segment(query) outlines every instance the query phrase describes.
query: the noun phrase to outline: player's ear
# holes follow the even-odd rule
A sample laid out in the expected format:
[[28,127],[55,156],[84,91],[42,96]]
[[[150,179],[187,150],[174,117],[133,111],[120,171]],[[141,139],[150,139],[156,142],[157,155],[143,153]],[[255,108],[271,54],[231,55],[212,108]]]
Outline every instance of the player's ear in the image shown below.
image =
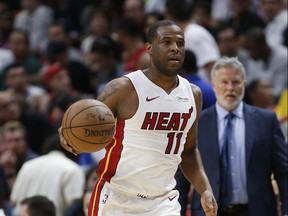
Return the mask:
[[152,45],[151,44],[147,42],[145,45],[146,49],[146,51],[151,57],[152,51]]

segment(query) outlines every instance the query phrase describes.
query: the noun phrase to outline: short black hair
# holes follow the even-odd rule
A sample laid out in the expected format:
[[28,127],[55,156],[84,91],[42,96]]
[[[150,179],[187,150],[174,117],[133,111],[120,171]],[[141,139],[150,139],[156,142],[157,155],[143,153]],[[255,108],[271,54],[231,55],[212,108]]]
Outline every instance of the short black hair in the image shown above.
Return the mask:
[[54,203],[45,196],[38,195],[34,195],[36,196],[28,197],[21,201],[21,205],[26,205],[28,206],[28,210],[29,216],[56,216],[56,211]]
[[[170,20],[162,20],[160,21],[159,21],[152,25],[149,29],[147,33],[147,41],[148,43],[152,43],[153,39],[157,36],[158,32],[157,32],[160,27],[166,26],[170,26],[174,25],[179,26],[176,23]],[[179,27],[180,29],[180,26]]]
[[117,43],[109,36],[101,36],[98,38],[96,38],[92,44],[91,50],[91,53],[99,53],[104,56],[108,57],[112,57],[118,60],[120,60],[121,56],[121,53]]
[[26,69],[24,65],[23,64],[14,62],[15,63],[12,63],[8,65],[5,67],[4,68],[2,71],[2,77],[5,79],[7,75],[10,70],[16,68],[20,68],[18,67],[24,68],[25,73],[26,73]]

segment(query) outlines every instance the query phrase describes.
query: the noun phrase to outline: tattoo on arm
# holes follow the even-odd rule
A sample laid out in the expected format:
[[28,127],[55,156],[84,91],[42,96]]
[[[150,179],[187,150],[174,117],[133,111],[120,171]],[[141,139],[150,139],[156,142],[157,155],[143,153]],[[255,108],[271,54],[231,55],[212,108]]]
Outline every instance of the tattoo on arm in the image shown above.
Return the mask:
[[104,90],[98,95],[97,100],[104,102],[102,101],[104,101],[116,92],[118,88],[116,87],[115,82],[113,82],[107,85],[106,86]]

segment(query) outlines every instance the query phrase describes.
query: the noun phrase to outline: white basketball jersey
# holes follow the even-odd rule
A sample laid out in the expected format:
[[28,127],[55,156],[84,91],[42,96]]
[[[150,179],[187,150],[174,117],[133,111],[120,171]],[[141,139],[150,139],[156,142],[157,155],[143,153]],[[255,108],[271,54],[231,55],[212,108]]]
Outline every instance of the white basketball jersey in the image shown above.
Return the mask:
[[133,84],[138,96],[139,104],[137,111],[133,117],[125,120],[121,119],[117,119],[116,128],[116,133],[114,137],[114,141],[107,147],[105,158],[100,162],[100,166],[98,170],[98,177],[108,182],[119,189],[135,194],[143,198],[160,195],[172,190],[175,186],[176,182],[174,178],[175,173],[181,160],[181,153],[183,150],[187,134],[196,118],[196,109],[194,97],[191,88],[191,84],[185,79],[178,75],[179,84],[169,95],[161,88],[153,83],[146,77],[142,71],[139,70],[126,75]]

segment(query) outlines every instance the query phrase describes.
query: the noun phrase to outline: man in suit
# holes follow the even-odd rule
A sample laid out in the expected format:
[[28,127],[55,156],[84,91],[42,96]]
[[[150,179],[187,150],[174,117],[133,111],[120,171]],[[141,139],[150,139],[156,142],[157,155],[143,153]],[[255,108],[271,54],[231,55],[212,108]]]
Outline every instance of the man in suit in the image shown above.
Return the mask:
[[[230,58],[224,57],[217,61],[212,68],[211,79],[212,84],[217,100],[217,104],[203,111],[200,116],[198,130],[198,146],[203,160],[203,164],[219,206],[218,216],[277,216],[277,205],[271,182],[272,172],[278,184],[282,206],[280,215],[287,215],[288,195],[288,157],[287,144],[279,127],[278,121],[276,116],[273,112],[247,105],[242,101],[244,93],[246,73],[243,65],[234,57]],[[192,200],[191,211],[193,216],[200,216],[204,215],[198,194],[194,192]],[[231,118],[227,120],[228,113]],[[227,134],[226,130],[231,130]],[[229,136],[229,141],[225,141]]]

